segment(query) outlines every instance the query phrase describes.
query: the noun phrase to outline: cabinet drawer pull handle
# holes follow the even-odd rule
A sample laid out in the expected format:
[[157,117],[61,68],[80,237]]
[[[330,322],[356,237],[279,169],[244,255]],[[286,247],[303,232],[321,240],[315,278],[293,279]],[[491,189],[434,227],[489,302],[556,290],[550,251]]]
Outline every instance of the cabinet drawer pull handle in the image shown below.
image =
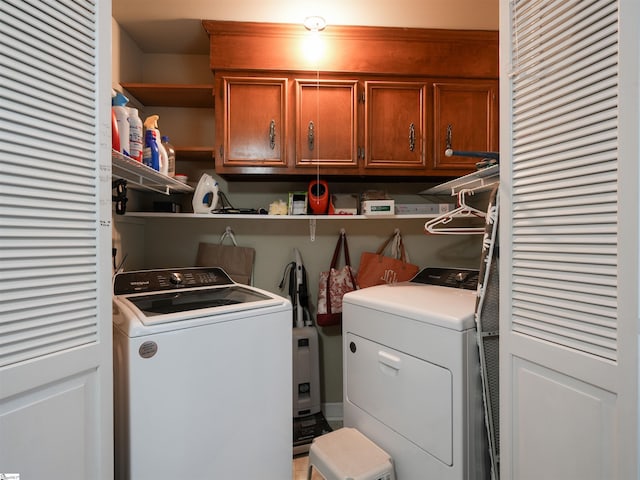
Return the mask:
[[414,123],[409,124],[409,149],[412,153],[415,149],[415,130]]
[[308,147],[310,151],[314,151],[315,135],[314,130],[315,128],[313,122],[314,121],[310,121],[308,125]]
[[271,120],[270,124],[269,133],[270,147],[272,150],[275,149],[276,129],[276,127],[275,120]]

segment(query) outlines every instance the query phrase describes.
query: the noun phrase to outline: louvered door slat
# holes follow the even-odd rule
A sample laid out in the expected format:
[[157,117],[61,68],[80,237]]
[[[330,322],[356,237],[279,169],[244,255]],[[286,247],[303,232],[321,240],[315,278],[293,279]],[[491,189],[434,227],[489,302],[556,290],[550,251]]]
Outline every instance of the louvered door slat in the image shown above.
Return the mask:
[[96,123],[95,5],[89,1],[7,0],[0,3],[0,97],[2,112],[0,116],[0,149],[3,153],[0,184],[3,200],[0,206],[0,309],[0,366],[10,365],[97,341],[97,289],[98,169]]
[[617,253],[617,117],[617,7],[615,1],[543,1],[514,2],[513,78],[512,255],[512,328],[515,332],[610,360],[616,360]]
[[[39,50],[38,42],[43,42],[45,52],[54,52],[53,55],[68,65],[76,65],[87,71],[91,71],[91,63],[86,62],[86,57],[93,55],[94,51],[92,47],[94,34],[91,24],[92,12],[91,4],[87,5],[88,9],[71,11],[67,6],[67,2],[50,2],[49,9],[42,1],[16,0],[5,0],[3,8],[8,16],[20,19],[19,27],[23,35],[20,40],[31,45]],[[85,16],[77,15],[78,11],[84,12]],[[9,21],[7,27],[13,26]],[[82,4],[75,2],[76,7]]]
[[595,22],[592,17],[588,17],[588,9],[583,8],[584,2],[576,2],[575,8],[568,12],[568,15],[575,15],[567,28],[566,23],[558,27],[550,28],[542,28],[536,31],[533,38],[520,37],[520,41],[532,40],[536,46],[531,57],[519,57],[521,67],[536,71],[537,67],[544,64],[548,65],[542,85],[548,84],[552,77],[551,72],[562,71],[568,74],[578,70],[581,65],[587,58],[603,53],[602,45],[597,42],[603,41],[607,44],[615,44],[615,40],[610,37],[611,33],[615,33],[616,26],[615,18],[610,15],[616,11],[614,6],[599,12],[603,16]]
[[527,152],[520,152],[519,157],[518,166],[526,165],[526,168],[533,168],[539,166],[546,166],[546,168],[557,168],[561,169],[565,166],[571,168],[576,165],[582,165],[586,163],[604,162],[611,159],[611,152],[615,152],[616,148],[616,142],[610,138],[610,133],[605,135],[601,135],[597,140],[586,145],[582,144],[572,144],[571,147],[563,150],[551,149],[546,150],[544,155],[540,155],[534,149]]
[[[516,267],[515,271],[521,276],[518,285],[513,287],[514,297],[514,307],[518,306],[518,294],[525,294],[529,295],[524,305],[534,309],[539,305],[558,304],[574,310],[590,312],[592,306],[616,308],[615,290],[604,288],[600,289],[582,283],[575,285],[559,282],[543,282],[526,276],[527,272],[518,271]],[[547,321],[552,322],[554,318],[550,317]]]
[[[35,146],[14,145],[16,150],[3,156],[3,162],[10,166],[10,172],[0,173],[0,181],[3,174],[12,174],[11,183],[19,182],[23,185],[31,185],[31,181],[48,182],[49,188],[56,188],[61,191],[69,192],[74,187],[70,187],[66,184],[77,185],[75,184],[92,185],[84,179],[90,179],[96,174],[85,161],[76,156],[66,155],[60,151],[52,152],[47,150],[46,157],[41,157],[42,149],[38,150]],[[36,173],[40,171],[47,171],[48,175],[44,178]]]
[[[514,309],[524,319],[528,319],[531,321],[522,320],[529,328],[541,328],[550,332],[557,332],[564,331],[566,335],[570,336],[575,339],[581,338],[595,345],[606,346],[610,346],[614,343],[616,338],[615,331],[615,324],[609,323],[609,326],[603,322],[595,322],[591,324],[587,324],[584,317],[576,318],[564,317],[562,310],[545,310],[542,308],[535,310]],[[554,315],[555,319],[553,323],[547,323],[548,315],[550,314]]]
[[[518,298],[520,306],[515,310],[522,311],[522,315],[525,317],[542,318],[545,322],[550,316],[553,318],[576,322],[584,322],[584,328],[592,332],[599,328],[607,328],[615,332],[615,319],[607,315],[608,310],[604,309],[599,309],[595,305],[591,312],[577,311],[573,310],[567,305],[559,305],[550,303],[543,305],[534,301],[535,309],[529,308],[523,305],[525,299],[525,295],[519,295]],[[528,301],[536,300],[529,298]],[[592,325],[597,328],[591,328]]]
[[30,309],[21,309],[18,301],[14,302],[11,310],[7,307],[3,321],[0,325],[0,331],[8,327],[12,322],[27,322],[34,319],[38,319],[44,314],[52,313],[60,315],[69,314],[79,309],[89,310],[88,304],[95,306],[95,300],[91,289],[84,291],[76,289],[75,291],[61,295],[56,295],[55,297],[45,296],[32,297],[29,303]]

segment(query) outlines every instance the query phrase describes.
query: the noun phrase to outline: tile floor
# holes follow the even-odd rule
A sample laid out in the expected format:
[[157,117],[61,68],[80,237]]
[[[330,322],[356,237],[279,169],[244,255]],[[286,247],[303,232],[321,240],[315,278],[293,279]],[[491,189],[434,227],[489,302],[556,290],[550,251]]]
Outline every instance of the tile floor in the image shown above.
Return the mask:
[[[305,453],[305,455],[300,455],[293,458],[293,480],[306,480],[308,471],[308,457]],[[312,476],[312,480],[323,480],[323,477],[314,469]]]
[[[293,457],[293,477],[292,475],[293,480],[307,480],[308,468],[308,454],[301,454]],[[343,422],[340,420],[328,420],[330,427],[334,430],[341,428],[343,426]],[[324,477],[321,475],[314,469],[311,480],[324,480]]]

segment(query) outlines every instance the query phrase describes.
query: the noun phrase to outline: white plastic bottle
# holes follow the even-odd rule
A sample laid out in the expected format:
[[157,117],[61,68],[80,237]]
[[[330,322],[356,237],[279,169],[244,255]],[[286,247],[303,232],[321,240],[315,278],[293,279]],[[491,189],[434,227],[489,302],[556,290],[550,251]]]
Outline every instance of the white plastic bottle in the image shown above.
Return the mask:
[[169,143],[169,137],[163,134],[162,139],[162,144],[164,147],[167,154],[168,164],[168,171],[167,175],[170,177],[175,177],[175,161],[176,157],[175,150],[171,143]]
[[158,141],[158,146],[160,158],[160,172],[164,175],[168,175],[168,171],[169,165],[168,156],[165,148],[161,141]]
[[143,150],[144,146],[143,137],[143,124],[138,114],[138,110],[132,107],[128,107],[129,114],[128,118],[129,128],[129,149],[130,157],[137,161],[142,162],[143,158]]

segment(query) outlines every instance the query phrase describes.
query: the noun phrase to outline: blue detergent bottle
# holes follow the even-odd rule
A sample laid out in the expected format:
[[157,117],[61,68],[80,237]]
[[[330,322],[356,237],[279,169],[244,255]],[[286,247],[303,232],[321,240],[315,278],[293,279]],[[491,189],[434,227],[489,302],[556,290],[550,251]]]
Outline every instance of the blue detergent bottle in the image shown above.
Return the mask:
[[160,169],[160,158],[158,146],[154,134],[153,130],[147,130],[145,133],[145,147],[143,151],[143,163],[157,171],[161,170]]

